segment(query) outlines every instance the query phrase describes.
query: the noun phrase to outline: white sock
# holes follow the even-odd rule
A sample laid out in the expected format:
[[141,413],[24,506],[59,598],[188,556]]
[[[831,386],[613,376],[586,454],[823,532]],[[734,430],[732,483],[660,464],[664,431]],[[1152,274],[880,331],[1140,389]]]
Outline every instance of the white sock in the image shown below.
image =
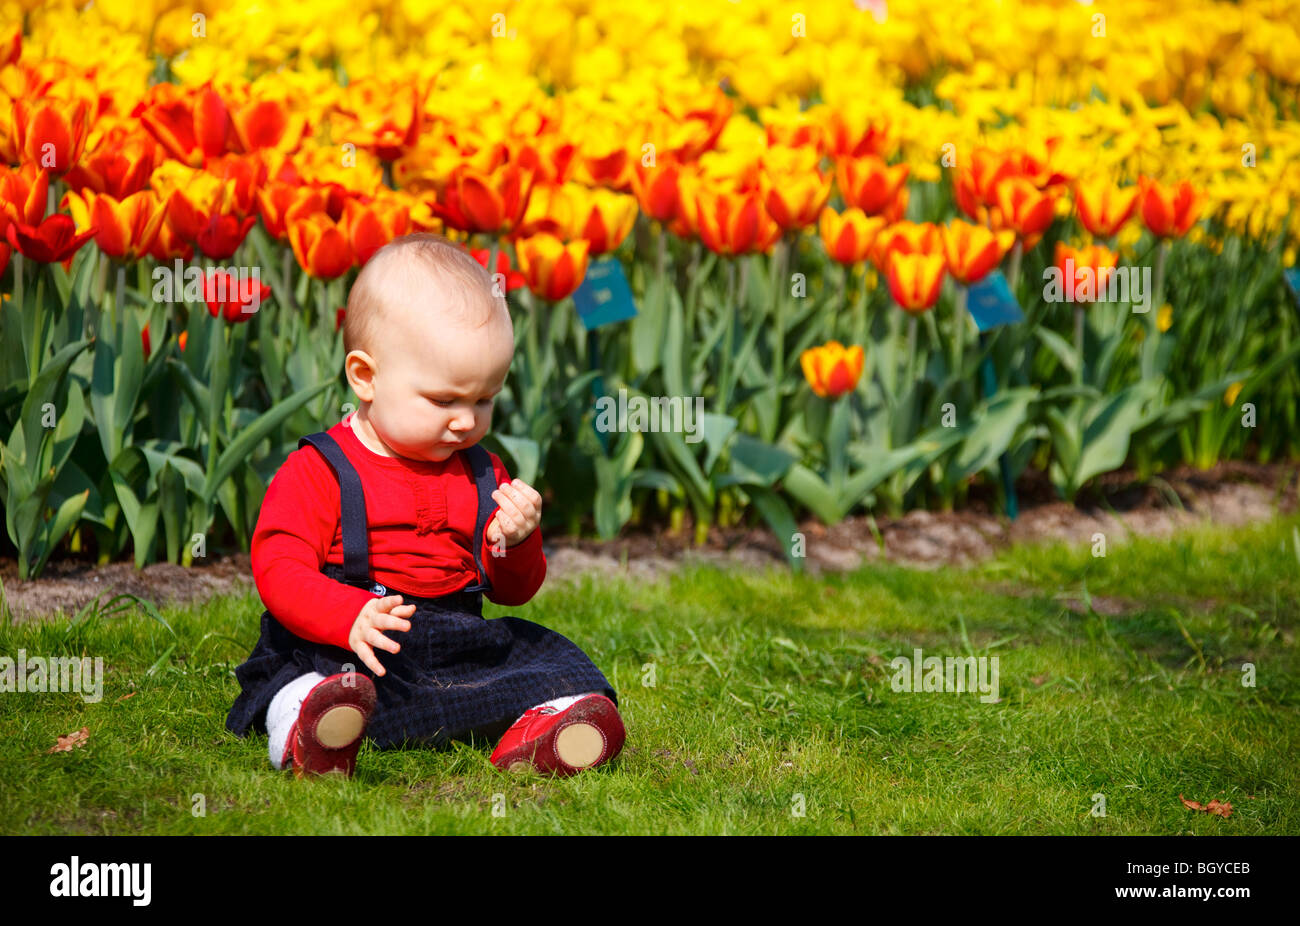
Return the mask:
[[297,719],[302,703],[310,691],[326,677],[316,672],[309,672],[299,677],[285,686],[274,696],[267,710],[267,726],[269,737],[269,754],[272,765],[278,770],[284,767],[282,762],[289,733]]
[[[588,692],[576,695],[560,697],[546,701],[534,706],[533,709],[550,706],[558,710],[563,710],[575,703],[579,700],[591,694],[599,694],[599,692]],[[524,715],[521,715],[516,721],[521,720]]]

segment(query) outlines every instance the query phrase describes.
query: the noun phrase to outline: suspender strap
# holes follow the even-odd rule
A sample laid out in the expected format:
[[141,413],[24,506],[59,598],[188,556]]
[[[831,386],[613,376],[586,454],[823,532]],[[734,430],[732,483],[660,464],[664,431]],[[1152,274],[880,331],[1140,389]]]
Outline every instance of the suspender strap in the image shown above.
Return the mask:
[[370,586],[367,533],[367,523],[364,494],[360,477],[334,438],[323,431],[302,437],[299,442],[299,447],[309,444],[319,451],[333,469],[340,484],[345,579],[349,584]]
[[478,496],[478,510],[475,530],[472,541],[473,554],[479,577],[479,585],[465,588],[464,592],[485,592],[491,589],[482,561],[482,547],[484,540],[484,532],[489,519],[497,507],[492,495],[497,487],[495,474],[488,451],[480,445],[476,444],[463,451],[467,464],[476,484]]

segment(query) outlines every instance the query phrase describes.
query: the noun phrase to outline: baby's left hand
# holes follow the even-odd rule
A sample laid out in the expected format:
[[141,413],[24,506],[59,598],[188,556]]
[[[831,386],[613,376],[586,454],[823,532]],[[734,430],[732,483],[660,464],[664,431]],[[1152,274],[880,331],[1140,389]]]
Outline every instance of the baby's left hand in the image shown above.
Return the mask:
[[506,547],[514,546],[526,539],[539,525],[542,502],[540,494],[520,479],[515,479],[511,482],[502,484],[491,496],[500,506],[486,530],[487,539],[492,546],[498,546],[503,540]]

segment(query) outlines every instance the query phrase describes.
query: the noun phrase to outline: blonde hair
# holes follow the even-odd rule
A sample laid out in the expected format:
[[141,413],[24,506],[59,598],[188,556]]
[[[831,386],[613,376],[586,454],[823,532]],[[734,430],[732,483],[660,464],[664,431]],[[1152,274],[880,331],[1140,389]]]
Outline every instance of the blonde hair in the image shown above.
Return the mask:
[[344,318],[343,337],[345,354],[354,350],[372,351],[374,335],[393,296],[429,293],[431,277],[444,281],[440,291],[450,297],[447,304],[453,322],[476,329],[502,317],[508,325],[510,317],[504,296],[494,294],[493,276],[464,248],[435,233],[419,232],[396,238],[377,250],[362,269],[350,290]]

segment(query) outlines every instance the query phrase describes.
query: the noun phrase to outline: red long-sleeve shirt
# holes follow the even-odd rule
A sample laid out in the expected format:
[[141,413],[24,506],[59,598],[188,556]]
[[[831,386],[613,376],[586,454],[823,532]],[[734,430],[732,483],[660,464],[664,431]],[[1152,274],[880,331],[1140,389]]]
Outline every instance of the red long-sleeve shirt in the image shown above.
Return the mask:
[[[477,518],[477,489],[459,452],[441,462],[385,457],[369,449],[354,435],[350,416],[328,430],[358,472],[365,496],[371,578],[379,583],[420,597],[435,597],[459,590],[479,580],[470,544]],[[328,462],[310,445],[293,450],[268,487],[251,544],[252,567],[258,592],[269,612],[298,637],[348,649],[348,633],[365,603],[375,597],[371,592],[333,580],[319,571],[325,562],[343,564],[340,484]],[[521,543],[494,557],[486,538],[475,538],[492,591],[487,598],[503,605],[522,605],[532,598],[543,582],[547,570],[539,528]],[[498,485],[511,479],[506,469],[495,454],[490,454]]]

